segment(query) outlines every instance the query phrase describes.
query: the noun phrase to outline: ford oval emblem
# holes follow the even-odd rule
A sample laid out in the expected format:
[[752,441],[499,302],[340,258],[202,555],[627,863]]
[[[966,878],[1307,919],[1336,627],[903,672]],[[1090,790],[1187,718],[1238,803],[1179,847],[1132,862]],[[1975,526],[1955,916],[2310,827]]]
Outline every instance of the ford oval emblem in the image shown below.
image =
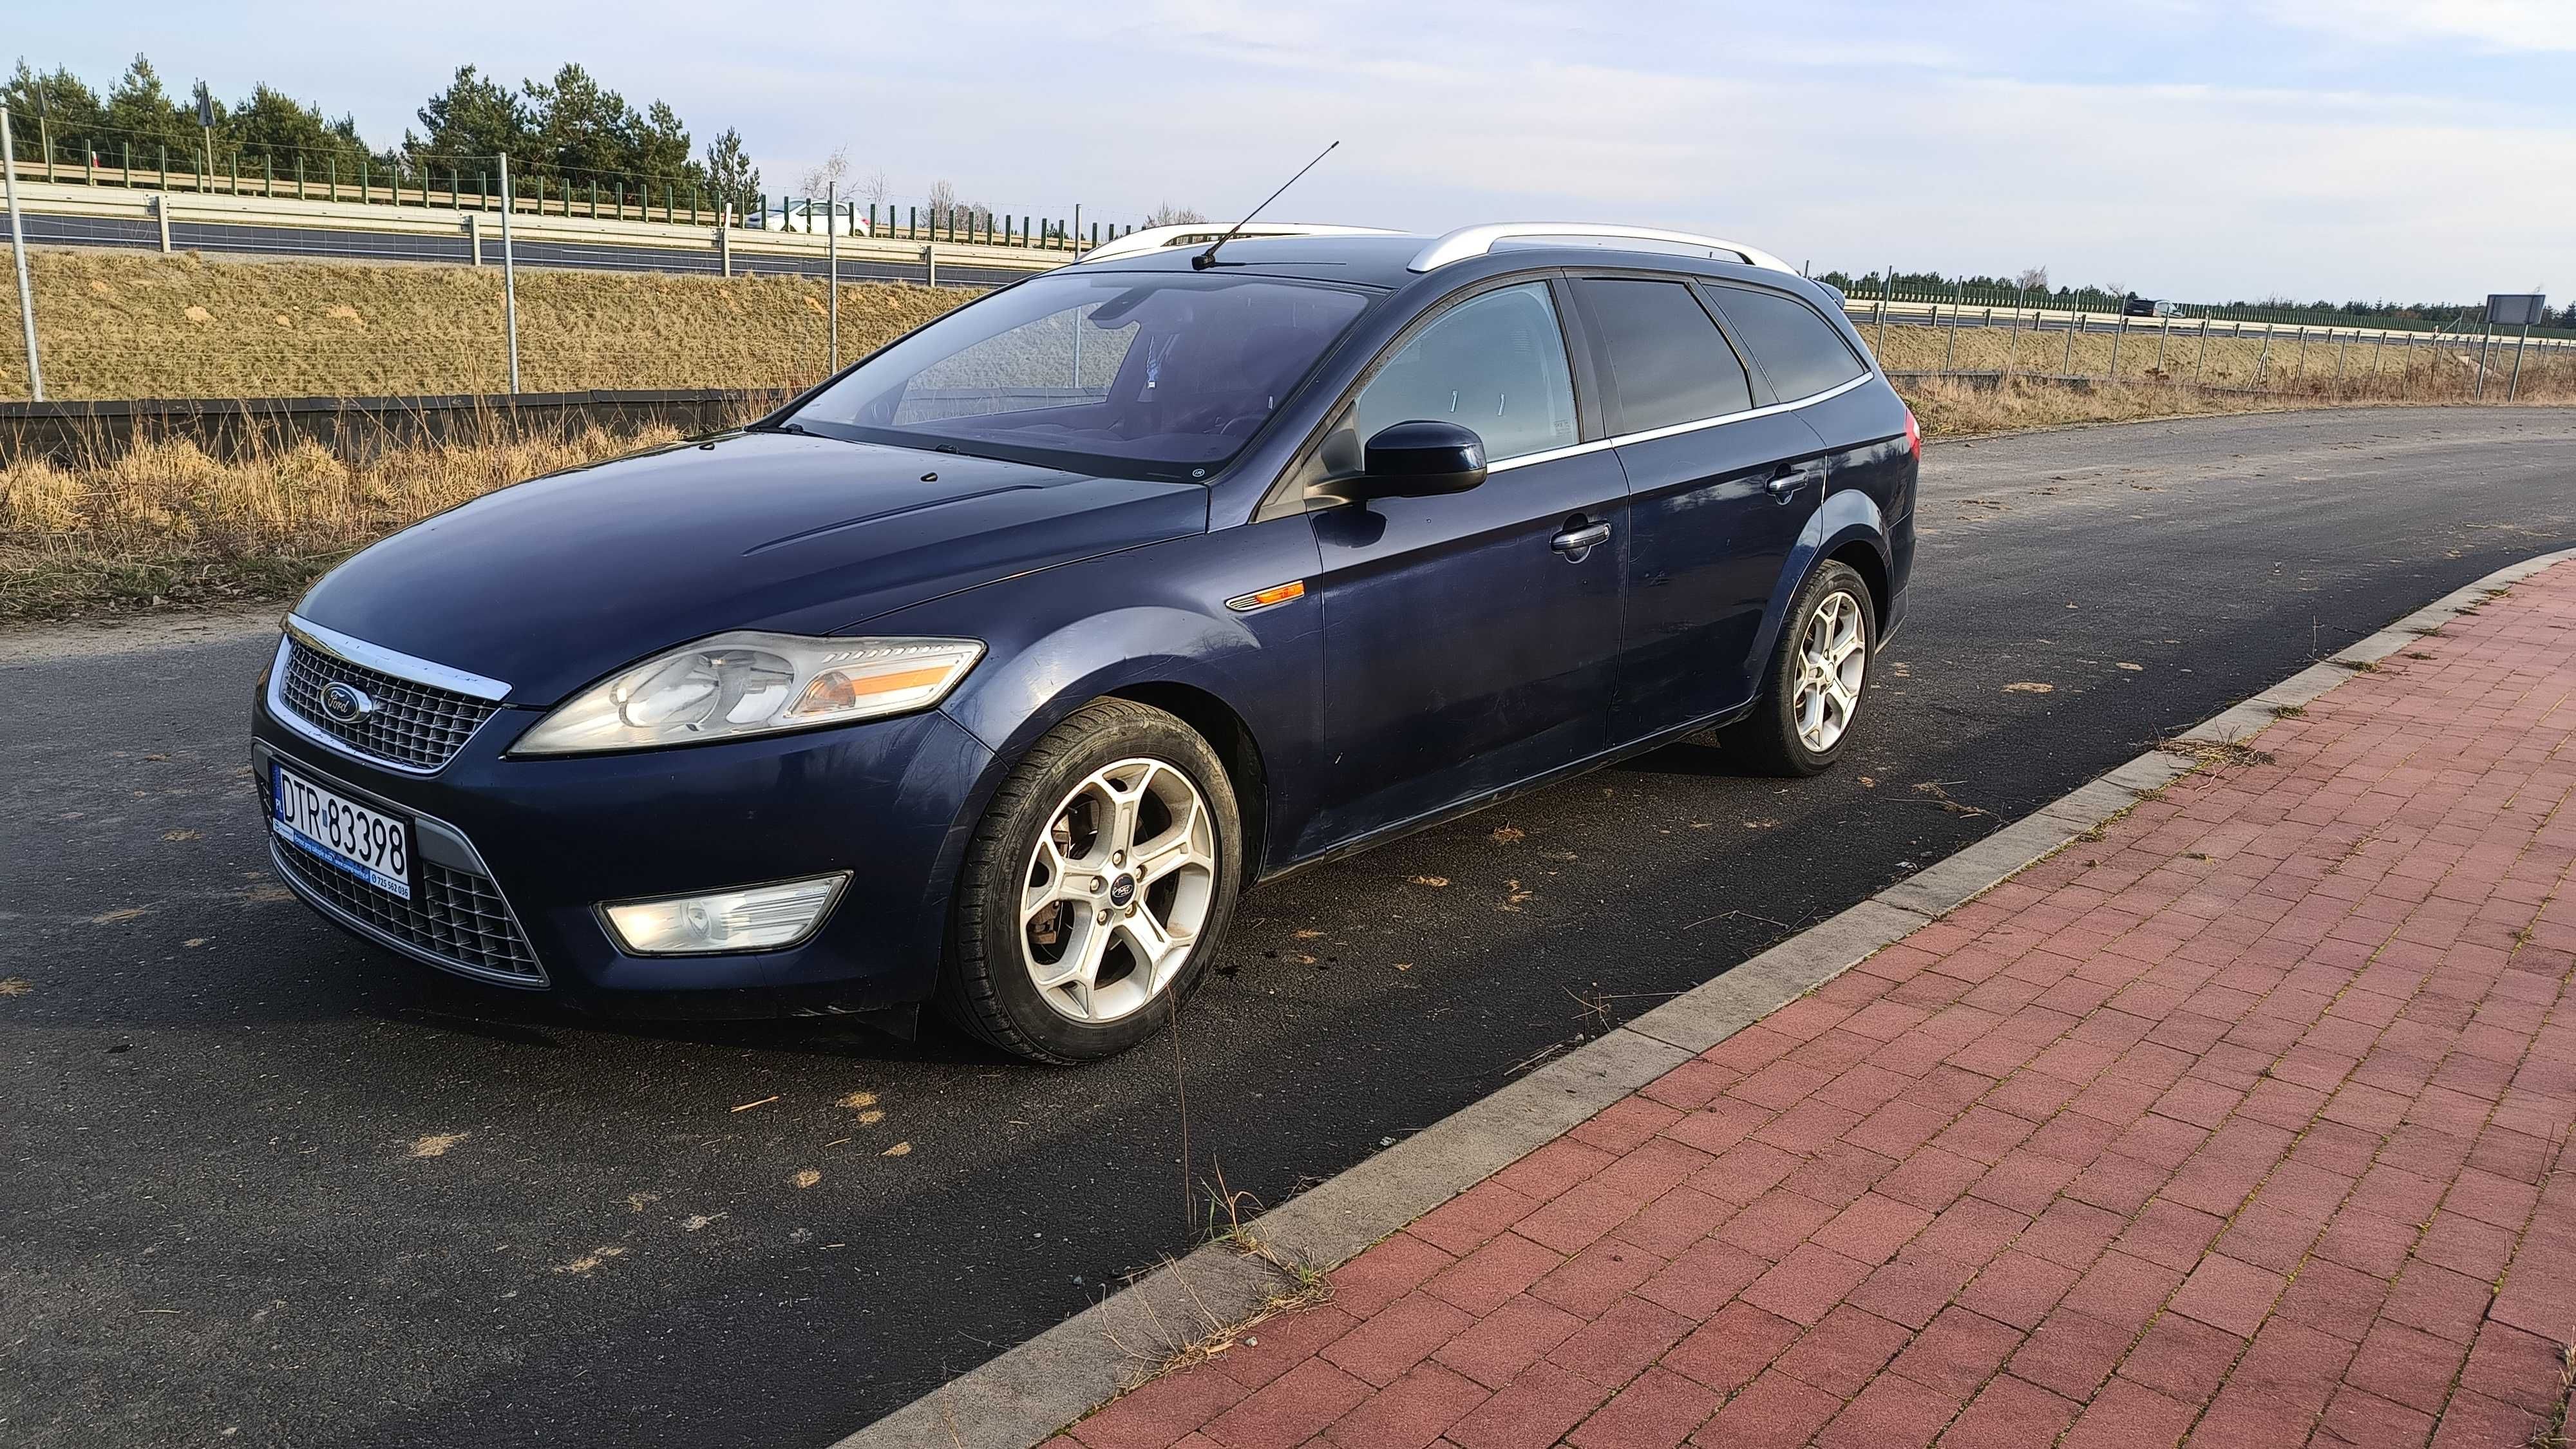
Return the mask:
[[321,695],[322,710],[333,720],[345,724],[355,723],[374,711],[376,704],[368,695],[344,682],[332,682],[325,687]]

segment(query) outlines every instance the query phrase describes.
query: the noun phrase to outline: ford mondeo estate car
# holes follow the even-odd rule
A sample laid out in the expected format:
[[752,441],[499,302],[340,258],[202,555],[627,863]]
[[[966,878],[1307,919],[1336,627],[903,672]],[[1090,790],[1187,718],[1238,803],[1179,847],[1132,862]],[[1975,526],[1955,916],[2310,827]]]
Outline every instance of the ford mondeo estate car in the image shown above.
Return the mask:
[[256,705],[257,769],[278,873],[314,909],[356,934],[456,974],[640,1015],[862,1014],[902,1031],[928,1001],[998,1048],[1057,1063],[1105,1057],[1156,1031],[1204,973],[1243,887],[1708,727],[1749,771],[1815,773],[1850,746],[1874,652],[1904,617],[1920,436],[1831,295],[1761,251],[1713,238],[1580,223],[1476,226],[1435,238],[1297,225],[1146,230],[935,319],[751,426],[508,487],[377,542],[324,577],[294,607]]

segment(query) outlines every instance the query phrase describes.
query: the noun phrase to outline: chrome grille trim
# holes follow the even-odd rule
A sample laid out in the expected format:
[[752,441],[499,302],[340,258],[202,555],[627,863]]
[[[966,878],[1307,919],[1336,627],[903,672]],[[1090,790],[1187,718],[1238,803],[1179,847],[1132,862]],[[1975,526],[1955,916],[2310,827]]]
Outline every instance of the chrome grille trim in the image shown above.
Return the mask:
[[286,631],[302,637],[307,644],[360,666],[415,683],[497,703],[505,699],[511,687],[506,683],[374,645],[289,614],[284,621]]
[[[342,752],[386,768],[430,775],[445,766],[500,705],[509,685],[369,645],[289,616],[270,677],[269,702],[272,713],[299,733]],[[321,692],[332,683],[347,683],[377,702],[374,712],[353,721],[333,720],[321,707]]]

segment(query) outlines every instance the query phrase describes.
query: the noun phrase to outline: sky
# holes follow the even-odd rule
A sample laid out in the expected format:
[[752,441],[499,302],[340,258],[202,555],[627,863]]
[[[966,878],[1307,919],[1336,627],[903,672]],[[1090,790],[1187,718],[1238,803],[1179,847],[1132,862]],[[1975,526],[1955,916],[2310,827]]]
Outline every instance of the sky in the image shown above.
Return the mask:
[[264,80],[393,143],[459,63],[516,81],[576,59],[633,101],[669,100],[700,140],[738,126],[775,192],[839,148],[910,201],[944,178],[963,196],[1011,213],[1133,221],[1164,201],[1231,220],[1332,140],[1343,146],[1265,215],[1439,231],[1477,221],[1586,218],[1731,236],[1815,269],[2006,273],[2046,265],[2053,280],[2201,301],[2267,297],[2464,300],[2492,291],[2576,290],[2560,258],[2576,226],[2576,0],[1995,0],[1985,4],[1825,0],[1760,5],[1676,0],[1117,0],[1090,6],[986,0],[901,5],[774,0],[738,10],[687,0],[415,7],[123,0],[106,10],[14,0],[5,44],[41,69],[64,63],[102,89],[141,50],[179,93],[200,76],[229,98]]

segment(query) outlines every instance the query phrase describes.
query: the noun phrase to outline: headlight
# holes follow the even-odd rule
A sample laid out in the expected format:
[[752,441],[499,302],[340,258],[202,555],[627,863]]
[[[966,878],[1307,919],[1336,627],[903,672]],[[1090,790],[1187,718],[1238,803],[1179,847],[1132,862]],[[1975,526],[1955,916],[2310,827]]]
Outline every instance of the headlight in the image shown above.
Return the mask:
[[514,756],[637,749],[815,727],[913,711],[936,704],[979,659],[985,647],[975,640],[918,638],[823,638],[739,631],[711,638],[662,654],[608,679],[557,708],[509,749]]

